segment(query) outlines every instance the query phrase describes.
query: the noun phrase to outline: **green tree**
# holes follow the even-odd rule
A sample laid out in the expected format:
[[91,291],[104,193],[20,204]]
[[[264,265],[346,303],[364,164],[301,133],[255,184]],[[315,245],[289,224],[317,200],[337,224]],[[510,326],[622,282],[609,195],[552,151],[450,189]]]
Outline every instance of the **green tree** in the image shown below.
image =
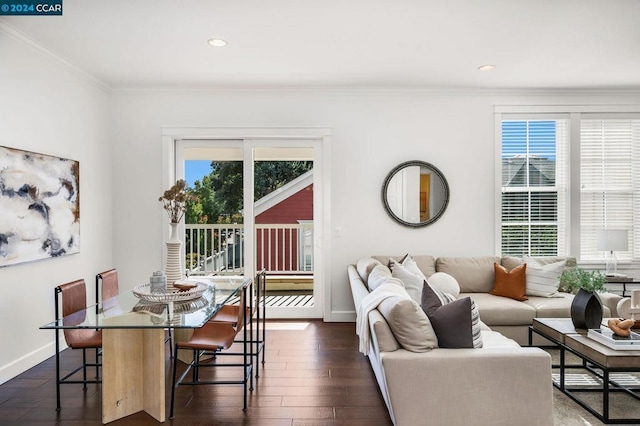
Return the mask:
[[[196,180],[192,188],[188,188],[187,192],[195,196],[187,202],[187,207],[185,215],[185,223],[194,224],[224,224],[243,223],[242,209],[243,201],[243,162],[215,162],[211,162],[211,172],[200,180]],[[255,162],[255,181],[254,200],[259,199],[279,188],[313,168],[312,161],[269,161],[269,162]],[[195,268],[201,259],[195,254],[190,252],[193,246],[198,246],[198,252],[207,257],[212,255],[212,247],[220,247],[224,242],[227,236],[224,230],[214,232],[199,230],[187,235],[185,240],[187,252],[185,262],[188,268]]]
[[[243,203],[243,167],[242,162],[211,162],[212,171],[208,177],[203,178],[203,185],[211,188],[211,195],[216,200],[214,205],[220,208],[216,210],[204,204],[202,213],[210,218],[216,218],[214,223],[228,223],[241,212]],[[259,199],[274,191],[313,168],[313,161],[260,161],[255,163],[254,186],[254,201]],[[198,193],[201,198],[203,194]]]
[[261,161],[255,163],[255,167],[254,200],[257,200],[276,190],[289,182],[313,168],[313,162],[309,161]]
[[188,203],[185,218],[185,223],[200,224],[209,224],[216,223],[218,217],[221,213],[222,208],[220,198],[216,197],[211,180],[211,175],[206,175],[201,180],[195,180],[193,188],[189,188],[190,192],[198,197],[196,202]]

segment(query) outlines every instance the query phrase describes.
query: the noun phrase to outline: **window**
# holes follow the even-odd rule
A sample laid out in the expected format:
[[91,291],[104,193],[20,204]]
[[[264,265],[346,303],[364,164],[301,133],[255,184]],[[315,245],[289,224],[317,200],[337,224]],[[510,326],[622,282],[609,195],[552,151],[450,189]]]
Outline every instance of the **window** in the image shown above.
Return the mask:
[[629,235],[629,251],[616,252],[617,260],[628,261],[640,257],[639,248],[634,242],[633,233],[640,229],[638,215],[640,199],[640,120],[618,119],[581,119],[580,124],[580,258],[584,261],[601,261],[604,253],[597,250],[597,233],[603,229],[614,229],[627,230]]
[[567,120],[503,120],[502,125],[502,177],[501,250],[502,255],[516,256],[520,257],[525,255],[544,256],[564,254],[565,250],[566,223],[566,174]]
[[515,108],[513,114],[496,114],[501,169],[495,178],[501,178],[500,217],[500,242],[497,248],[502,255],[525,256],[574,255],[582,262],[600,263],[604,261],[606,253],[597,249],[597,234],[604,229],[625,229],[629,234],[628,251],[616,252],[617,259],[625,262],[640,261],[640,156],[640,114],[619,114],[592,112],[595,108],[579,111],[569,106],[565,112],[555,107],[543,108],[546,114],[523,113],[522,108]]

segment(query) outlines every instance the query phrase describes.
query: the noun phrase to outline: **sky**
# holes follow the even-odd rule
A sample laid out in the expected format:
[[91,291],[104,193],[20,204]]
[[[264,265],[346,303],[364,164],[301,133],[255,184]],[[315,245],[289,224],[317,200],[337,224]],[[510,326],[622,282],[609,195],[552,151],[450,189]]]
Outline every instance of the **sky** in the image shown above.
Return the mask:
[[211,171],[211,160],[185,160],[185,179],[189,187],[193,188],[195,180],[201,180],[203,176],[208,175]]

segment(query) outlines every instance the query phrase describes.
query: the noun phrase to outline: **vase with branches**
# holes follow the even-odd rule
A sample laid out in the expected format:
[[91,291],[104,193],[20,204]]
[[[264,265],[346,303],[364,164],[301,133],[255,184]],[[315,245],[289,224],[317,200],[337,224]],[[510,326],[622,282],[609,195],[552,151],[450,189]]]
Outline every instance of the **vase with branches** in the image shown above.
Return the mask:
[[165,191],[158,200],[163,203],[163,207],[169,216],[171,229],[170,241],[166,242],[167,250],[167,255],[165,269],[168,284],[172,284],[176,281],[182,279],[183,273],[181,257],[181,241],[178,237],[178,226],[184,215],[187,208],[187,203],[197,200],[195,196],[187,192],[187,184],[185,180],[178,180],[172,187]]
[[187,184],[185,180],[179,179],[172,187],[165,191],[161,197],[157,200],[163,203],[163,207],[168,214],[171,223],[179,223],[185,213],[188,202],[192,202],[196,200],[195,196],[186,191],[187,187]]

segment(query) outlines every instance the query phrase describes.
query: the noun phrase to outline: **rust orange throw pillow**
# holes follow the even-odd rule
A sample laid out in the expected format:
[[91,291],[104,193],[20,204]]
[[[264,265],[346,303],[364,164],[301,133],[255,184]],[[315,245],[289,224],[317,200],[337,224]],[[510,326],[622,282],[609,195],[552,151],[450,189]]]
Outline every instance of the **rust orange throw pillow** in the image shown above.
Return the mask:
[[526,289],[526,264],[519,265],[510,271],[497,263],[494,263],[495,274],[494,287],[490,294],[511,298],[520,301],[529,300],[525,295]]

